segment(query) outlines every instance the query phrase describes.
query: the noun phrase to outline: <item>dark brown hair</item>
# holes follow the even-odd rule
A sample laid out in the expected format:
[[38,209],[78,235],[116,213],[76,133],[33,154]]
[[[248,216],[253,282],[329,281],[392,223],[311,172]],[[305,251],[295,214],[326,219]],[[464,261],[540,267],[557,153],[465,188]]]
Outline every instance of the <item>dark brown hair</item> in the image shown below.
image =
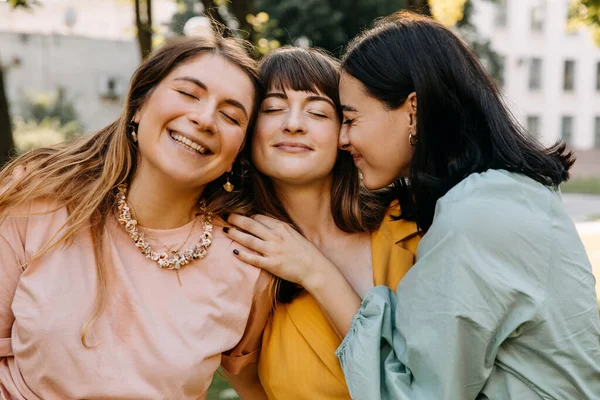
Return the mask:
[[[259,74],[262,91],[266,92],[272,89],[302,91],[322,94],[330,98],[336,106],[337,115],[341,120],[341,108],[338,89],[340,73],[338,61],[320,49],[305,49],[287,46],[268,53],[260,63]],[[368,191],[361,186],[359,173],[349,153],[340,150],[332,172],[333,178],[331,193],[331,209],[336,226],[347,233],[368,232],[376,229],[380,224],[387,209],[387,203],[384,192],[374,193]],[[272,180],[251,165],[249,196],[253,199],[258,212],[288,223],[297,229],[276,193]],[[275,286],[277,302],[290,302],[300,293],[301,289],[287,281],[279,281]],[[252,140],[253,132],[248,138]]]
[[557,186],[569,178],[569,170],[575,160],[564,144],[559,142],[547,148],[525,132],[503,102],[501,94],[491,78],[469,48],[451,31],[430,18],[406,11],[402,11],[380,20],[374,26],[351,41],[342,60],[342,70],[362,82],[368,95],[380,101],[389,109],[399,108],[411,93],[416,93],[418,103],[417,116],[417,138],[408,179],[402,178],[395,183],[404,218],[416,221],[421,231],[426,232],[432,224],[437,201],[459,182],[471,174],[493,169],[501,169],[522,174],[547,186]]
[[[141,107],[161,81],[177,67],[203,54],[217,54],[242,69],[253,83],[255,88],[254,105],[248,130],[252,127],[259,101],[259,85],[256,64],[248,55],[244,42],[216,36],[210,39],[189,37],[171,40],[142,63],[132,77],[123,113],[116,121],[97,132],[74,141],[32,151],[21,156],[6,166],[0,173],[0,186],[6,189],[0,193],[0,220],[5,217],[11,207],[40,199],[51,198],[56,206],[55,210],[66,206],[69,211],[68,219],[58,232],[32,259],[37,258],[59,245],[68,243],[83,229],[91,226],[98,286],[98,290],[90,318],[83,324],[82,341],[86,347],[86,334],[105,308],[107,293],[107,268],[103,255],[103,233],[107,218],[113,212],[116,202],[116,186],[131,179],[135,171],[137,159],[137,146],[129,139],[130,123],[136,111]],[[215,214],[244,211],[245,203],[240,195],[232,196],[221,189],[224,179],[209,183],[202,196],[208,199],[208,209]]]

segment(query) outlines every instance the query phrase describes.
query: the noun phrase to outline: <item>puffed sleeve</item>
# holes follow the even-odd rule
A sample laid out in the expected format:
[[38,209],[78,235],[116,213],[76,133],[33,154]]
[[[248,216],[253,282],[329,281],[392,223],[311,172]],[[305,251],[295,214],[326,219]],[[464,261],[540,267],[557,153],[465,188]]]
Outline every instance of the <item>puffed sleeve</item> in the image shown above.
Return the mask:
[[526,201],[519,205],[519,195],[497,198],[492,194],[475,195],[438,202],[433,225],[420,243],[417,262],[400,283],[395,294],[386,287],[374,287],[366,296],[347,336],[337,351],[353,400],[393,400],[476,399],[491,373],[500,346],[513,331],[532,329],[543,322],[540,311],[546,296],[544,284],[548,271],[547,257],[550,252],[550,220],[545,212],[548,198],[540,195],[538,207],[531,207]]
[[223,353],[221,359],[221,366],[228,372],[234,374],[238,374],[243,368],[252,363],[258,361],[263,333],[273,306],[273,301],[270,288],[272,281],[272,276],[263,270],[261,271],[258,279],[251,309],[247,324],[242,338],[236,347],[226,353]]

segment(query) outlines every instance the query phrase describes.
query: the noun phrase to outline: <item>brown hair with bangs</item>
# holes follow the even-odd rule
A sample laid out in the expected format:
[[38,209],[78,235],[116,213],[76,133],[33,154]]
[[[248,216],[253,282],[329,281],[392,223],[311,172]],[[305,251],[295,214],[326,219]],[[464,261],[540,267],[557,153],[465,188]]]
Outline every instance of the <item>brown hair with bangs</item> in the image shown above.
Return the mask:
[[[335,103],[338,118],[341,119],[341,108],[338,89],[340,74],[339,62],[322,50],[312,48],[308,49],[287,46],[268,53],[261,62],[259,68],[260,83],[263,93],[273,90],[290,90],[317,93],[328,97]],[[388,208],[386,191],[375,193],[367,191],[361,184],[358,171],[349,153],[344,151],[338,151],[338,156],[332,171],[333,177],[331,192],[331,209],[336,226],[346,233],[370,232],[378,228]],[[249,197],[254,199],[257,212],[290,224],[299,231],[277,196],[272,180],[250,164],[250,185],[248,185]],[[275,297],[278,302],[289,303],[303,290],[296,285],[284,280],[277,280],[274,285]],[[246,146],[247,156],[251,160],[250,146]],[[249,139],[253,140],[253,132],[249,133]]]

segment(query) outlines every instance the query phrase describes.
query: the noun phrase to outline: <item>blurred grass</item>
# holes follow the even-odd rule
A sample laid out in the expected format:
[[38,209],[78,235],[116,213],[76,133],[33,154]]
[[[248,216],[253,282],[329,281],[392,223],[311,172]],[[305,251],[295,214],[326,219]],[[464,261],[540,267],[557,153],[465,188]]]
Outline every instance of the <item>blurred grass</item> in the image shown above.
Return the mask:
[[564,193],[574,193],[585,194],[600,195],[600,177],[596,177],[592,178],[579,178],[571,179],[561,185],[561,191]]
[[207,400],[212,400],[235,399],[239,399],[239,397],[223,396],[223,392],[231,388],[226,379],[217,373],[214,376],[212,383],[208,391]]

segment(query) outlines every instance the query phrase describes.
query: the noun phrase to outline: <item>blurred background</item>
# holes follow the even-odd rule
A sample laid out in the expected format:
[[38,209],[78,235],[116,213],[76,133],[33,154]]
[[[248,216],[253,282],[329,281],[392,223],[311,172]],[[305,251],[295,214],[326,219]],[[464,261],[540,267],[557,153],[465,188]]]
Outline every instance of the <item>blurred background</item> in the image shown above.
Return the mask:
[[[210,17],[229,27],[233,33],[255,44],[256,59],[269,50],[288,44],[305,47],[318,46],[340,56],[347,42],[375,19],[401,9],[409,9],[430,15],[459,34],[478,56],[503,91],[508,105],[527,131],[547,145],[562,139],[577,153],[572,179],[562,187],[565,203],[580,232],[596,273],[600,278],[600,0],[0,0],[0,165],[10,157],[28,150],[66,140],[100,129],[119,116],[131,76],[143,57],[169,37],[182,34],[211,35]],[[209,399],[238,398],[220,377],[216,376]]]

